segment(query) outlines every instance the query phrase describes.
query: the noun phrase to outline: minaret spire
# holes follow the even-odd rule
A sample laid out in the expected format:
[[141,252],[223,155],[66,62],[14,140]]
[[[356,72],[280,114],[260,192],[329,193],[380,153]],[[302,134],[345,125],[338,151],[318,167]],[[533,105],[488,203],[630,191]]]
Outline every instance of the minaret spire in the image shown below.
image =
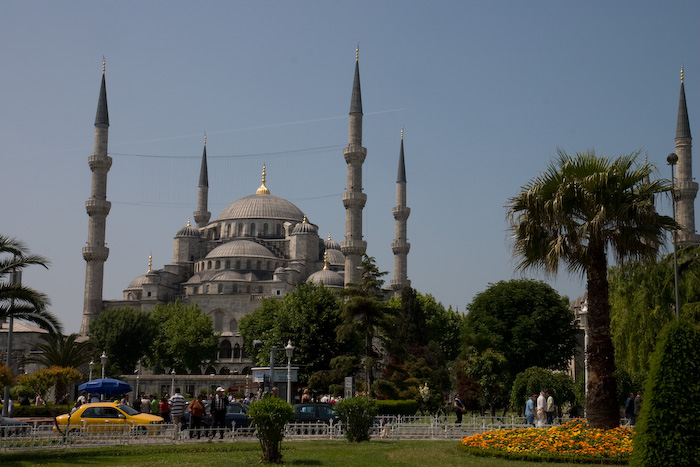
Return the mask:
[[207,141],[206,133],[204,133],[204,145],[200,171],[198,190],[197,210],[193,213],[196,224],[198,228],[202,228],[206,226],[212,214],[208,211],[208,190],[209,186],[208,181],[208,172],[206,147]]
[[682,229],[678,234],[678,241],[681,246],[700,243],[700,238],[695,232],[694,205],[698,190],[698,183],[693,181],[692,170],[692,140],[688,116],[684,86],[684,70],[681,66],[681,83],[675,143],[676,151],[678,158],[676,176],[677,180],[674,188],[676,199],[676,218]]
[[407,219],[410,214],[410,208],[406,207],[407,201],[405,165],[404,158],[404,133],[402,127],[396,191],[396,206],[392,209],[395,222],[395,239],[392,243],[392,250],[394,254],[394,278],[391,282],[391,286],[394,291],[395,296],[399,296],[404,288],[410,286],[410,281],[407,277],[407,255],[410,249],[410,243],[407,242]]
[[90,324],[99,314],[102,310],[104,270],[104,264],[109,255],[109,249],[105,246],[106,228],[106,218],[111,208],[111,203],[106,200],[107,186],[107,174],[112,164],[112,159],[108,154],[108,137],[109,121],[106,91],[105,68],[105,61],[103,57],[103,72],[95,121],[94,154],[87,159],[92,173],[91,194],[90,198],[86,203],[86,210],[89,218],[87,246],[83,247],[82,253],[86,263],[86,273],[83,316],[80,331],[80,335],[87,335]]
[[362,213],[366,200],[366,195],[362,190],[362,166],[366,156],[366,148],[362,147],[362,120],[363,116],[362,107],[359,68],[359,43],[356,52],[356,61],[349,117],[349,144],[344,150],[344,157],[348,166],[347,185],[346,191],[341,197],[346,210],[346,232],[345,239],[341,244],[341,250],[345,256],[345,272],[344,281],[346,285],[360,282],[360,272],[359,268],[367,245],[363,240],[362,229]]

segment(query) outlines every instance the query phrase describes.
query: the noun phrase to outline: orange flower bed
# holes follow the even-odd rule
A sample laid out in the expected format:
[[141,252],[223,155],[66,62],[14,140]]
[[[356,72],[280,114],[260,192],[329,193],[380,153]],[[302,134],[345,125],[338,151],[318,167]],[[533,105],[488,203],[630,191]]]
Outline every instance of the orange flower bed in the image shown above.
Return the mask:
[[629,459],[632,452],[632,438],[635,431],[626,427],[621,427],[610,430],[590,429],[584,420],[573,420],[562,425],[543,429],[529,428],[509,430],[495,430],[466,437],[462,441],[462,445],[468,448],[473,448],[495,453],[501,453],[524,454],[528,456],[550,457],[557,456],[576,458],[617,459]]

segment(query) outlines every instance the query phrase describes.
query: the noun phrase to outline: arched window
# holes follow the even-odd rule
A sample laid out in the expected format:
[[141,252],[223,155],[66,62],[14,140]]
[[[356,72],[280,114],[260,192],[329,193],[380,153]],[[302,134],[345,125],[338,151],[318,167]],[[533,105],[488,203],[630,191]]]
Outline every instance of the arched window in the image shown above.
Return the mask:
[[246,269],[249,270],[251,269],[251,260],[246,260]]
[[219,359],[230,359],[232,354],[232,350],[230,341],[226,339],[225,339],[220,343],[219,352]]
[[226,260],[225,265],[225,269],[228,269],[226,270],[230,269],[230,260]]
[[225,229],[225,236],[228,237],[230,236],[231,227],[230,224],[226,224]]
[[214,330],[217,332],[223,332],[223,313],[220,311],[216,311],[214,314]]
[[238,237],[242,236],[243,232],[243,225],[240,223],[239,222],[236,226],[236,234]]
[[216,369],[212,366],[210,366],[206,368],[205,373],[207,375],[215,375],[216,373]]
[[207,284],[206,287],[206,294],[209,294],[210,292],[210,284]]
[[229,324],[229,331],[232,332],[237,332],[238,330],[238,324],[236,319],[232,319]]
[[241,268],[241,264],[240,260],[237,260],[235,264],[235,268],[236,270],[240,270]]
[[215,265],[215,269],[219,270],[221,265],[220,261],[221,260],[216,260]]
[[221,375],[229,375],[230,373],[230,369],[227,367],[222,367],[219,373]]
[[264,223],[263,228],[263,236],[267,236],[268,232],[268,223]]
[[195,294],[195,295],[199,293],[199,288],[198,286],[194,286],[193,289],[193,294]]
[[255,236],[256,232],[256,227],[255,223],[251,223],[250,226],[250,236]]
[[223,284],[218,284],[217,287],[217,292],[220,294],[224,293],[223,292]]
[[282,225],[280,224],[276,224],[276,236],[281,236],[282,232]]
[[258,293],[261,294],[263,293],[263,289],[264,290],[262,285],[259,285],[258,288]]
[[236,359],[240,359],[241,354],[240,349],[240,345],[237,343],[236,343],[233,348],[233,358]]
[[260,270],[261,268],[261,260],[257,260],[256,266],[256,270]]
[[207,264],[207,269],[209,269],[210,270],[212,266],[212,262],[210,261],[208,261]]
[[194,255],[190,255],[190,262],[193,262],[194,260]]

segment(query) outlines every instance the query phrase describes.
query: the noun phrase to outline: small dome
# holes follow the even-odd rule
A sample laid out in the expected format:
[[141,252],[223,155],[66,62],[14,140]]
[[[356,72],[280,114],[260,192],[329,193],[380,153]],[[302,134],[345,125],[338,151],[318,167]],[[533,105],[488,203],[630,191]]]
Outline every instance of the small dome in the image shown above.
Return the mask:
[[187,225],[178,231],[176,235],[176,238],[181,237],[193,237],[197,238],[201,237],[199,230],[191,226],[189,219],[188,220]]
[[277,259],[275,255],[263,246],[255,242],[248,240],[235,240],[219,246],[210,252],[206,257],[207,259],[216,258],[249,257],[273,258]]
[[324,242],[326,250],[336,250],[340,251],[341,249],[339,244],[333,240],[331,238],[330,232],[328,238],[325,242]]
[[318,233],[318,228],[314,225],[308,222],[306,216],[304,216],[302,222],[297,224],[292,231],[292,235],[311,233]]
[[331,287],[344,287],[344,281],[342,277],[336,272],[327,269],[323,269],[314,273],[310,275],[306,282],[312,283],[318,285],[322,283],[326,286]]
[[137,277],[133,280],[131,282],[127,288],[127,290],[132,289],[141,289],[144,283],[146,283],[147,277],[145,274]]
[[345,262],[345,257],[340,250],[330,249],[326,250],[328,260],[328,264],[332,266],[344,266]]

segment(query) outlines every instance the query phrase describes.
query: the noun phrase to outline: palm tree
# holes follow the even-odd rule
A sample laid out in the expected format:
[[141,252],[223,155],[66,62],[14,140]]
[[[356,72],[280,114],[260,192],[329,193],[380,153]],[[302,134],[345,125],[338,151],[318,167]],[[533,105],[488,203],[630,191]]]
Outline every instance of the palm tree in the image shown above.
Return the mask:
[[518,269],[535,268],[555,276],[561,262],[571,272],[587,275],[589,344],[586,350],[589,364],[589,379],[587,388],[586,415],[592,427],[607,429],[617,427],[619,423],[619,411],[614,373],[614,353],[610,333],[610,310],[607,272],[609,251],[619,263],[627,259],[655,259],[668,231],[679,228],[672,218],[657,213],[653,198],[672,189],[666,180],[649,181],[653,167],[646,163],[640,166],[634,164],[639,152],[622,156],[614,160],[597,156],[592,152],[569,156],[559,148],[559,157],[548,166],[547,170],[524,186],[518,195],[510,199],[507,206],[513,240],[514,256],[519,257]]
[[51,332],[48,334],[42,335],[41,338],[45,342],[35,347],[42,353],[29,356],[23,360],[26,363],[35,363],[43,366],[49,368],[53,366],[78,368],[91,360],[92,345],[88,340],[77,342],[76,339],[80,336],[77,334],[64,335],[60,333]]
[[0,319],[6,319],[11,317],[32,322],[50,331],[61,331],[61,324],[56,317],[45,308],[51,303],[46,295],[31,288],[18,284],[10,283],[9,276],[13,273],[21,270],[31,265],[40,265],[48,269],[49,260],[41,256],[29,254],[27,247],[20,241],[0,234]]

